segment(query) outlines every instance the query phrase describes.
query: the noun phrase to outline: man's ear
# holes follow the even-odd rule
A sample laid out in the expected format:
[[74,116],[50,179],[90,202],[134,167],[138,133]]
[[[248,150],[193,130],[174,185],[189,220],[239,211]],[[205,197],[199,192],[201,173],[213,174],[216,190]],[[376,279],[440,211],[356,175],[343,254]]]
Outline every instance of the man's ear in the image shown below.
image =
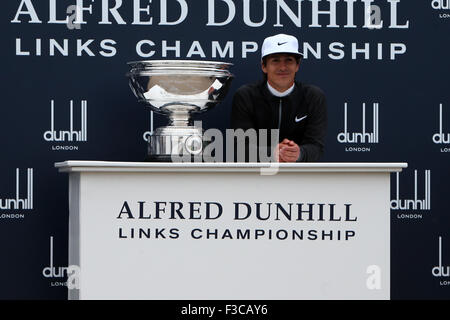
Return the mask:
[[268,73],[266,71],[266,67],[263,60],[261,62],[261,68],[263,72],[264,73]]

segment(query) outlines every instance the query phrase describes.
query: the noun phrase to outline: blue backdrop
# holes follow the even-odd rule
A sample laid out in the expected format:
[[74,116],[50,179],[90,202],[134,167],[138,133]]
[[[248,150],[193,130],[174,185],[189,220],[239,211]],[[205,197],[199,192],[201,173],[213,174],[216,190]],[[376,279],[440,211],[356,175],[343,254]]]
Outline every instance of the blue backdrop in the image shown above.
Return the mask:
[[[203,128],[228,129],[232,96],[239,86],[260,79],[260,47],[264,38],[277,33],[288,33],[297,37],[305,54],[297,79],[320,87],[327,95],[329,120],[326,151],[323,162],[408,162],[409,168],[391,178],[391,299],[450,299],[450,212],[446,203],[450,187],[450,107],[449,54],[450,8],[448,0],[307,0],[142,0],[138,1],[8,0],[0,2],[0,20],[2,35],[1,59],[0,164],[0,299],[67,299],[66,276],[68,238],[68,178],[54,169],[54,163],[66,160],[142,161],[146,153],[145,132],[150,130],[150,109],[139,103],[130,90],[125,76],[128,61],[148,59],[177,59],[216,60],[233,63],[232,73],[236,76],[226,100],[214,109],[195,118],[203,121]],[[154,127],[165,125],[165,118],[155,114]]]

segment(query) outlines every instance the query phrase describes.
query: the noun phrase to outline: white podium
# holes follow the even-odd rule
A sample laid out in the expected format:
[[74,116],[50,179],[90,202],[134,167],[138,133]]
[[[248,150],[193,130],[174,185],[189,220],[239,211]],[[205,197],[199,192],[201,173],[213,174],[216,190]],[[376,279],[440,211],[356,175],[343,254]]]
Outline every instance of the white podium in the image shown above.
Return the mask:
[[390,173],[401,171],[407,163],[320,163],[268,164],[218,163],[140,163],[80,161],[67,161],[54,164],[60,171],[69,173],[69,299],[84,299],[271,300],[326,299],[390,299]]

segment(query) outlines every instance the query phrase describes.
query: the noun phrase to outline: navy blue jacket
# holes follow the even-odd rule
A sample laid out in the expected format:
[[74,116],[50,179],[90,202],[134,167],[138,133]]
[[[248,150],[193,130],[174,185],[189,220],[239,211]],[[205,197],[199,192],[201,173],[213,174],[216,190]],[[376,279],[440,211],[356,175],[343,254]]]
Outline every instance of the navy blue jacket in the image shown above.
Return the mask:
[[[304,84],[300,82],[295,82],[294,90],[287,96],[282,98],[272,95],[267,87],[266,81],[261,81],[257,83],[245,85],[238,89],[233,98],[231,118],[231,124],[233,129],[241,129],[246,130],[252,128],[258,132],[259,129],[279,129],[279,142],[286,138],[292,140],[300,146],[300,157],[297,161],[309,162],[314,161],[318,161],[324,151],[326,130],[327,126],[327,114],[326,99],[322,90],[315,86]],[[271,146],[272,150],[276,146]]]

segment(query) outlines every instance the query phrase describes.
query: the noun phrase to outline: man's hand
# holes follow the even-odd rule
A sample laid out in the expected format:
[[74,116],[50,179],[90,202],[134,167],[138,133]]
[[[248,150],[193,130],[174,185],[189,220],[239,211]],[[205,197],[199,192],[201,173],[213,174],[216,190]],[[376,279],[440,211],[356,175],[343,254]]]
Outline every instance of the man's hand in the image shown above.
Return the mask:
[[300,155],[300,147],[293,141],[286,139],[285,139],[280,143],[279,143],[275,149],[275,159],[279,162],[296,162]]

